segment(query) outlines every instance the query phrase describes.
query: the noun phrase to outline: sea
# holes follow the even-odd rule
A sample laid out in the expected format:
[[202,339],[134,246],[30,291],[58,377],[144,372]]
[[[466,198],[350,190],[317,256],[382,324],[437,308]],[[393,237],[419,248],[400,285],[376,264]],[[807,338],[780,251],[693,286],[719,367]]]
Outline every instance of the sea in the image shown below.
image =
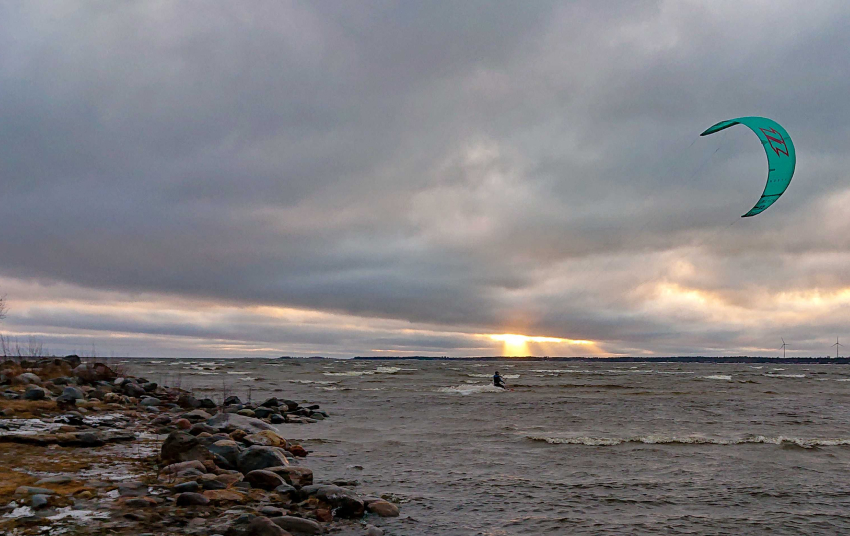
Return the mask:
[[[603,361],[462,360],[200,359],[133,359],[126,363],[133,373],[219,401],[227,394],[257,401],[273,396],[318,404],[332,416],[316,423],[278,425],[281,434],[313,451],[304,463],[314,470],[318,481],[349,480],[361,494],[386,496],[401,505],[400,518],[369,520],[391,535],[690,534],[850,534],[850,365],[661,363],[616,363]],[[494,388],[491,375],[498,369],[512,390]]]

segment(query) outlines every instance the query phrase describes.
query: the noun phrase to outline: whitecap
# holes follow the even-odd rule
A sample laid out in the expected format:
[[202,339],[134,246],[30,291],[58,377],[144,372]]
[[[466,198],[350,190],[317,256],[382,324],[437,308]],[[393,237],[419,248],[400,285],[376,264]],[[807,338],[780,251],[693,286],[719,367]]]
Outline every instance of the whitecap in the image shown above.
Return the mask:
[[764,373],[763,376],[779,378],[806,378],[806,374],[784,374]]
[[323,375],[330,376],[356,376],[371,375],[375,374],[375,371],[348,371],[344,372],[324,372]]
[[[492,378],[493,376],[489,374],[467,374],[468,377],[479,378]],[[518,379],[520,376],[520,374],[503,374],[502,377],[506,379]]]
[[701,378],[707,379],[722,380],[729,381],[733,380],[731,375],[710,375],[708,376],[702,376]]
[[398,372],[403,369],[398,367],[388,366],[378,366],[375,372],[379,373],[390,374],[394,374]]

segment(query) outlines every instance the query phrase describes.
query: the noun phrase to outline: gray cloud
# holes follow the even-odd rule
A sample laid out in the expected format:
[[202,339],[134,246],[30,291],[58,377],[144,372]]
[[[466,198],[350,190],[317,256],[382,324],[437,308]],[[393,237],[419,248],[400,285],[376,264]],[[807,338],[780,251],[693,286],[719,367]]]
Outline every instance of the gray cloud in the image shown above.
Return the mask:
[[[340,331],[333,325],[278,325],[259,315],[202,325],[188,317],[150,319],[58,313],[37,305],[9,326],[38,333],[134,333],[166,352],[190,352],[191,341],[223,339],[286,349],[355,354],[378,348],[466,354],[480,343],[468,334],[514,332],[599,341],[604,352],[729,353],[772,346],[779,333],[793,331],[813,351],[843,327],[831,319],[848,307],[850,231],[839,210],[850,196],[844,147],[850,131],[847,8],[840,2],[749,4],[645,1],[505,4],[466,2],[352,4],[344,2],[252,2],[235,5],[176,3],[0,5],[0,173],[4,220],[0,230],[0,275],[19,282],[65,283],[42,300],[92,300],[97,291],[176,297],[234,305],[292,307],[363,318],[358,329]],[[698,132],[720,119],[750,114],[771,116],[789,128],[799,149],[798,172],[786,196],[759,218],[738,219],[758,198],[765,176],[764,157],[751,133],[741,128],[697,140]],[[828,296],[823,309],[782,317],[770,309],[787,305],[782,293]],[[376,334],[368,327],[389,319],[428,328],[403,336],[396,325]],[[709,302],[686,302],[668,292],[698,292]],[[738,325],[710,312],[723,310],[754,321]],[[36,299],[24,292],[9,301]]]

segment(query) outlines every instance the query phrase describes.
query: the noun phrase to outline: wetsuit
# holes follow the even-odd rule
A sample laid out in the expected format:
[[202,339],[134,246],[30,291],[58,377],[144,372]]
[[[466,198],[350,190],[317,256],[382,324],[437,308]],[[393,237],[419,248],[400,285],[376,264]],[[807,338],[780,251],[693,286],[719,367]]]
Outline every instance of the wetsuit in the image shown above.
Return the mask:
[[493,376],[494,386],[502,388],[506,388],[503,381],[502,377],[497,373]]

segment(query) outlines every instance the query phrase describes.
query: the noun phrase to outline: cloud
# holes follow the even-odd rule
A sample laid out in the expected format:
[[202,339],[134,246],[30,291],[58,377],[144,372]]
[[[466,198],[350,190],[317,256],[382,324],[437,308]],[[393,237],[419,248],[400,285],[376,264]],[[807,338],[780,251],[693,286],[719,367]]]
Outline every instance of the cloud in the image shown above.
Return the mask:
[[[53,338],[58,352],[85,340],[142,354],[147,343],[160,355],[258,352],[354,354],[375,350],[466,355],[501,351],[479,334],[518,333],[598,342],[599,353],[738,353],[772,349],[780,333],[795,333],[813,354],[841,328],[833,319],[844,310],[850,234],[839,213],[850,193],[844,147],[850,120],[844,101],[850,89],[846,58],[850,8],[827,2],[801,9],[796,2],[755,3],[646,1],[507,4],[439,2],[426,5],[272,2],[217,6],[147,2],[117,5],[54,3],[49,11],[26,4],[0,7],[0,169],[4,222],[0,229],[0,271],[12,308],[5,329]],[[741,128],[698,140],[698,132],[718,120],[745,114],[765,114],[783,123],[793,135],[799,152],[798,172],[785,197],[759,218],[738,219],[758,198],[765,172],[763,155],[751,133]],[[316,313],[310,323],[266,314],[266,308]],[[149,300],[144,315],[127,303],[136,295]],[[136,338],[130,346],[117,345],[116,336]],[[180,302],[175,315],[156,313]],[[771,310],[793,305],[793,315]]]

